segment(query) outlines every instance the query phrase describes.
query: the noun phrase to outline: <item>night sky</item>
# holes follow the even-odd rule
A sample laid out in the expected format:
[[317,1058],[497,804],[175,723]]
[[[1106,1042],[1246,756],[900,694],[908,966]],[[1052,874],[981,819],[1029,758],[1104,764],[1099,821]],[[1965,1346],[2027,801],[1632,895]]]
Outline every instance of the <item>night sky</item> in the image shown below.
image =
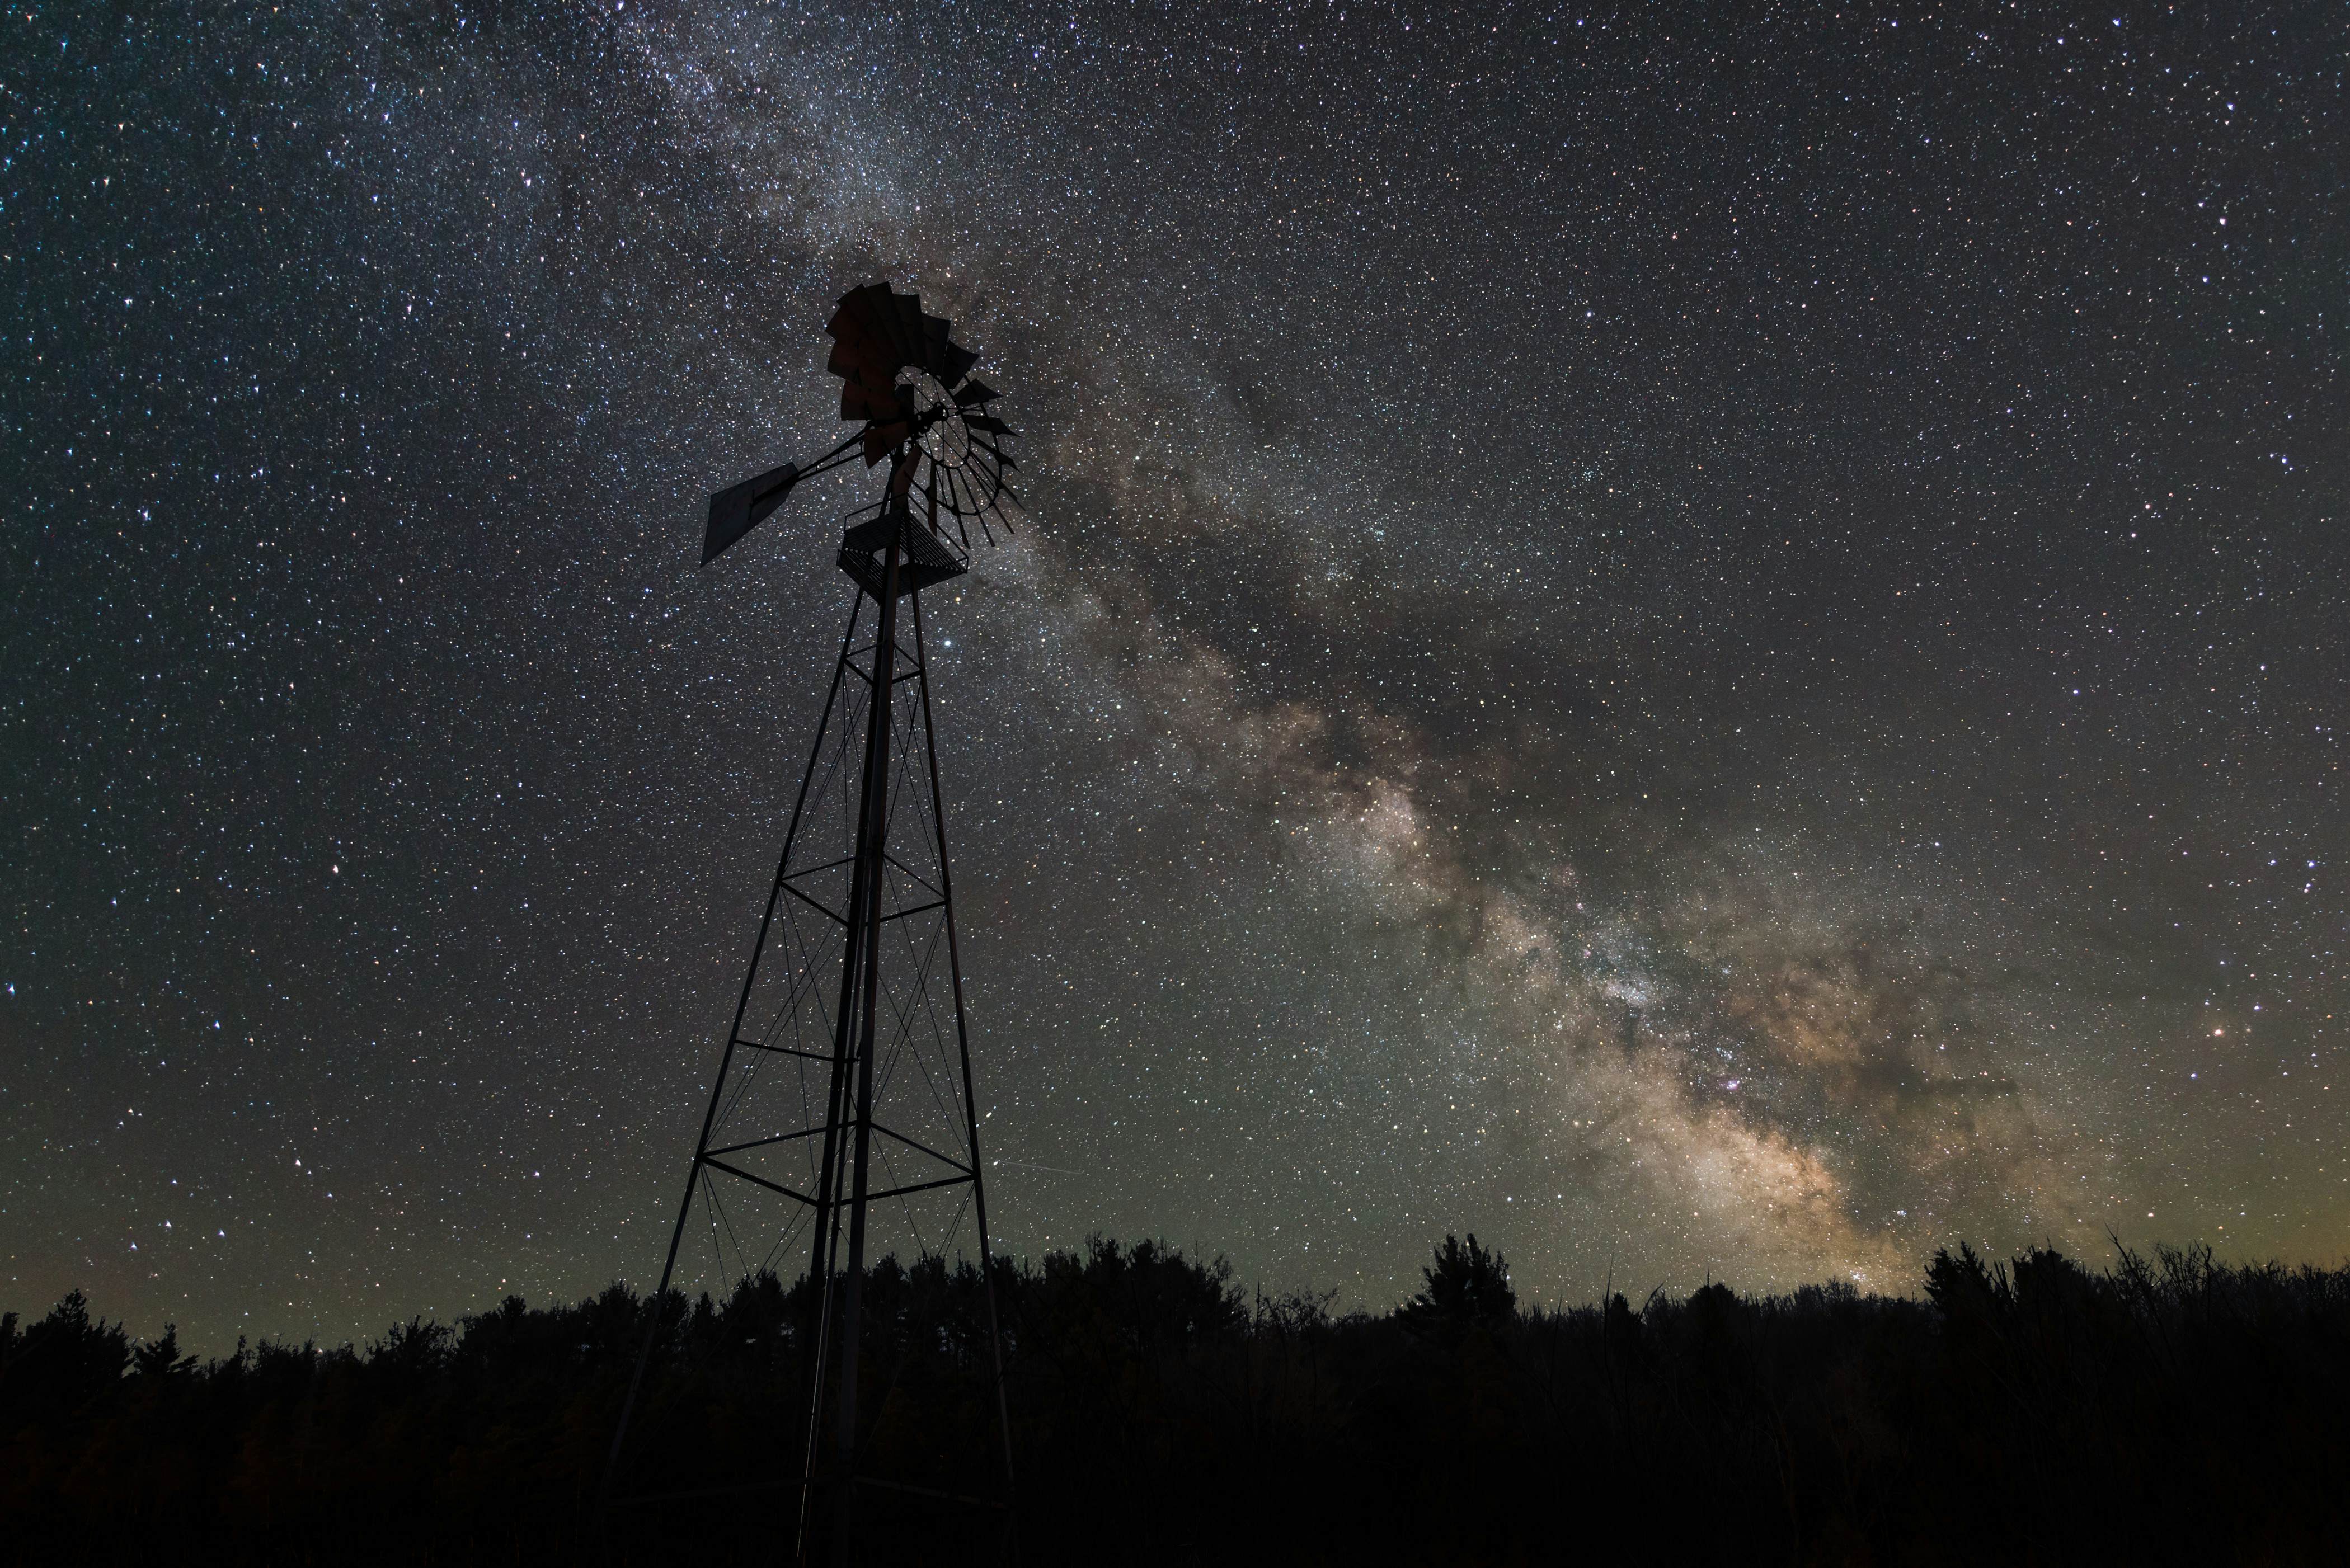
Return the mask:
[[219,1351],[242,1334],[365,1339],[390,1322],[653,1276],[852,590],[831,563],[840,514],[879,493],[862,468],[815,487],[708,570],[695,568],[708,492],[842,434],[822,325],[845,289],[880,278],[955,319],[1023,435],[1028,518],[930,612],[995,1230],[1012,1252],[1146,1235],[1231,1256],[1243,1280],[1390,1306],[1447,1229],[1500,1244],[1526,1298],[1842,1279],[1906,1290],[1934,1246],[2208,1240],[2224,1255],[2338,1262],[2350,1249],[2350,769],[2345,769],[2350,120],[2340,6],[1843,11],[1143,7],[384,5],[16,6],[0,24],[0,1305],[34,1314],[78,1285],[99,1312]]

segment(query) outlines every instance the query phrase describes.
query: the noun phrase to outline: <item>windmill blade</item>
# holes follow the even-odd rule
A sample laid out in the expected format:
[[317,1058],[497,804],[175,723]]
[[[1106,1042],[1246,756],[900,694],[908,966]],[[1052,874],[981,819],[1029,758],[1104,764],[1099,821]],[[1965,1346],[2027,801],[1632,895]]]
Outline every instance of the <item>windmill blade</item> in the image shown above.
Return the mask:
[[[954,524],[962,547],[967,552],[969,548],[968,534],[963,527],[961,514],[951,500],[953,472],[932,460],[923,486],[928,507],[929,524],[932,532],[944,537],[940,524],[940,515],[942,509]],[[949,499],[942,501],[939,493],[942,483],[949,493]]]
[[842,397],[843,418],[862,420],[888,420],[896,414],[896,400],[893,396],[877,392],[860,379],[851,379],[845,382]]
[[876,284],[856,289],[842,297],[826,329],[846,348],[859,352],[868,344],[886,359],[892,348],[885,303],[890,295],[887,285]]
[[828,371],[843,378],[842,418],[855,420],[886,417],[892,411],[896,373],[904,358],[890,336],[895,313],[886,307],[890,293],[886,285],[871,285],[844,296],[827,327],[837,342],[826,364]]
[[960,472],[950,470],[947,476],[951,504],[958,518],[975,514],[981,508],[975,504],[975,494],[967,493],[969,487],[967,477]]
[[836,341],[827,361],[827,369],[836,374],[847,374],[851,369],[867,365],[886,366],[890,357],[888,343],[877,334],[863,314],[844,307],[832,320],[827,329]]
[[852,421],[889,416],[895,409],[895,365],[885,346],[863,330],[849,330],[839,338],[827,360],[827,370],[843,378],[842,417]]
[[937,491],[938,478],[938,464],[933,461],[929,462],[913,487],[923,499],[923,515],[926,524],[935,534],[938,530],[938,517],[941,505]]
[[888,297],[889,313],[894,320],[895,333],[894,339],[903,354],[902,364],[921,364],[923,339],[922,317],[918,297],[912,295],[897,295],[881,285]]
[[952,394],[955,401],[960,408],[968,408],[997,400],[1001,394],[983,382],[974,379],[966,382]]
[[950,340],[942,352],[941,364],[932,368],[932,371],[943,386],[952,387],[962,379],[978,361],[980,357],[977,353]]
[[974,514],[984,510],[987,505],[989,486],[983,465],[972,464],[957,476],[963,510]]
[[904,441],[910,428],[902,417],[869,424],[863,435],[864,458],[868,467],[874,466],[889,456]]
[[902,355],[908,346],[898,337],[893,290],[885,283],[874,283],[852,290],[841,299],[833,323],[847,325],[864,333],[893,354]]
[[964,479],[972,497],[974,512],[983,514],[993,511],[1005,487],[1001,471],[983,463],[974,464]]
[[1001,420],[983,413],[972,413],[963,415],[963,421],[968,428],[994,434],[1011,434],[1011,428]]
[[942,317],[923,314],[920,317],[922,335],[922,365],[925,369],[941,379],[942,385],[952,385],[945,378],[946,352],[951,346],[951,323]]

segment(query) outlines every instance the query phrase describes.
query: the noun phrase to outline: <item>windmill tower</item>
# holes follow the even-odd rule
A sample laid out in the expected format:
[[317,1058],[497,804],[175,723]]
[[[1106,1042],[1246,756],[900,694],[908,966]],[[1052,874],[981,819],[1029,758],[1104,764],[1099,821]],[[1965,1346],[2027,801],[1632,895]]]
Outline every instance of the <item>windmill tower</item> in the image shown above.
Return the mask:
[[[965,573],[974,529],[990,545],[1012,505],[1010,430],[988,410],[999,394],[970,375],[978,358],[912,296],[877,283],[845,295],[827,328],[834,342],[827,369],[842,379],[841,416],[858,430],[804,467],[789,462],[712,496],[702,553],[704,566],[782,506],[800,482],[856,461],[889,470],[882,501],[850,517],[836,561],[855,586],[847,623],[700,1132],[661,1279],[661,1297],[679,1276],[681,1249],[707,1250],[706,1278],[805,1272],[816,1287],[804,1360],[810,1368],[795,1526],[797,1560],[850,1562],[864,1511],[920,1490],[859,1468],[858,1445],[870,1415],[860,1378],[860,1321],[868,1261],[886,1249],[940,1258],[967,1245],[980,1260],[1000,1496],[956,1500],[995,1511],[1008,1528],[1012,1469],[972,1078],[931,702],[922,594]],[[659,1325],[640,1354],[606,1469],[611,1490]]]

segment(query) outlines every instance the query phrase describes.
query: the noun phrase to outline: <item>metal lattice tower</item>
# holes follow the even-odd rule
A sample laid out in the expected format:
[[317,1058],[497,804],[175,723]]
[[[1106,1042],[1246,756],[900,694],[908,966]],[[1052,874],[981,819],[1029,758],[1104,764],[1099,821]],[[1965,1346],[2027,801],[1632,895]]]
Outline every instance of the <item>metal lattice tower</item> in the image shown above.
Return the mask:
[[648,1335],[612,1444],[605,1483],[609,1493],[681,1253],[708,1248],[707,1277],[735,1280],[804,1267],[816,1286],[795,1533],[797,1560],[848,1563],[859,1537],[861,1500],[919,1490],[860,1469],[860,1322],[867,1262],[886,1248],[922,1258],[973,1250],[983,1284],[1000,1496],[956,1499],[1010,1519],[1012,1466],[962,979],[941,795],[921,595],[964,574],[973,525],[988,542],[1017,498],[1008,485],[1010,431],[986,410],[998,394],[969,375],[977,358],[912,296],[876,284],[845,296],[827,329],[836,340],[827,369],[843,379],[842,415],[861,428],[805,469],[789,463],[712,496],[704,565],[781,506],[797,482],[855,459],[890,465],[884,500],[851,518],[836,561],[856,586],[847,624],[699,1136]]

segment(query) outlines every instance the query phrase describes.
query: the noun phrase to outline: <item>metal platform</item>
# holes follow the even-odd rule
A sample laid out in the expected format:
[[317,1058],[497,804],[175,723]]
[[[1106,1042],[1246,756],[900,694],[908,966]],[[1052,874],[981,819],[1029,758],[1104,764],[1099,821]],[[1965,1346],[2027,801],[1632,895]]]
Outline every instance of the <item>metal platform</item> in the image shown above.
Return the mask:
[[878,604],[885,591],[886,550],[894,533],[902,551],[897,577],[899,597],[966,574],[969,565],[955,550],[912,519],[910,511],[898,509],[894,516],[886,513],[849,527],[845,533],[837,563]]

